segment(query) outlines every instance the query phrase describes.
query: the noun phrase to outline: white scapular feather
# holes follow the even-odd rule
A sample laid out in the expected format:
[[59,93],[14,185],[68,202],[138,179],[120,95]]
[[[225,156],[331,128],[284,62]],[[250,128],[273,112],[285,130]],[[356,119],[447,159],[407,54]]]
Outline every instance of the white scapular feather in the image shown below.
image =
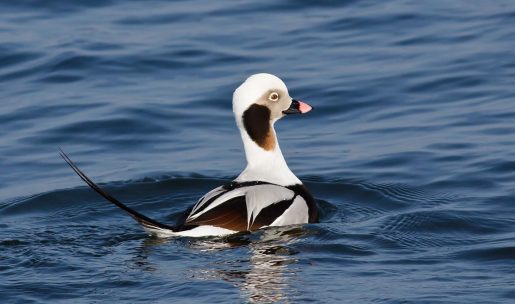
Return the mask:
[[254,186],[249,189],[248,190],[245,197],[246,199],[247,213],[247,219],[248,229],[252,225],[254,221],[262,209],[280,201],[292,199],[295,194],[292,190],[281,186],[273,185],[257,185],[259,186]]

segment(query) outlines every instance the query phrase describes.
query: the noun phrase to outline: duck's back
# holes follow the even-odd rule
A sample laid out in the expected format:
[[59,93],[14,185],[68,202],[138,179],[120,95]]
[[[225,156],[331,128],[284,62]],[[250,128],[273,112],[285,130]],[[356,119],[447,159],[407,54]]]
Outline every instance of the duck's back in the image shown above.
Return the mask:
[[267,226],[277,226],[318,222],[317,209],[313,198],[303,184],[285,186],[259,181],[250,182],[234,182],[214,189],[201,198],[192,208],[187,211],[184,218],[179,225],[179,230],[187,230],[202,226],[210,226],[222,228],[234,231],[252,231]]

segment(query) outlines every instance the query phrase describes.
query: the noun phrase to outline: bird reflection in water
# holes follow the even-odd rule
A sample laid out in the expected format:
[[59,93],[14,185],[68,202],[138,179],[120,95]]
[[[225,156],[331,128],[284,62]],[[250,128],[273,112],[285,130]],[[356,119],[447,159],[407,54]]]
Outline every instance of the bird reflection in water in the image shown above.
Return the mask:
[[[295,267],[299,260],[294,256],[298,253],[291,246],[309,232],[306,228],[288,226],[290,227],[275,227],[261,230],[251,233],[243,233],[220,238],[189,239],[188,247],[203,252],[218,253],[213,258],[212,262],[200,268],[190,269],[186,276],[200,280],[222,280],[230,283],[239,288],[246,301],[252,303],[263,303],[292,302],[288,299],[296,292],[289,287],[291,280],[296,280],[299,267]],[[149,266],[146,260],[152,247],[171,241],[166,239],[155,239],[151,238],[145,240],[140,252],[134,261],[140,268],[150,270],[155,266]]]
[[[251,303],[289,302],[289,298],[294,291],[289,288],[291,280],[296,278],[298,269],[295,265],[299,260],[294,256],[298,253],[291,247],[301,235],[305,235],[307,231],[299,227],[275,227],[248,234],[241,234],[225,237],[222,242],[214,241],[195,242],[194,247],[203,250],[244,249],[250,254],[249,258],[244,260],[226,260],[208,265],[208,269],[198,270],[194,274],[197,279],[221,279],[230,283],[239,288],[244,298]],[[235,255],[228,255],[229,259]]]

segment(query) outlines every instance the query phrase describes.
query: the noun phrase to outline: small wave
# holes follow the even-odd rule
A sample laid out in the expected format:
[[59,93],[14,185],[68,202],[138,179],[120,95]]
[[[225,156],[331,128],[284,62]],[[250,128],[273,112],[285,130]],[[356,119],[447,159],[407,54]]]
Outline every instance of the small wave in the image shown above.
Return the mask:
[[505,263],[502,261],[515,261],[515,246],[507,246],[497,247],[499,246],[491,247],[487,247],[472,249],[464,250],[453,254],[454,257],[465,260],[476,260],[486,262],[494,262]]

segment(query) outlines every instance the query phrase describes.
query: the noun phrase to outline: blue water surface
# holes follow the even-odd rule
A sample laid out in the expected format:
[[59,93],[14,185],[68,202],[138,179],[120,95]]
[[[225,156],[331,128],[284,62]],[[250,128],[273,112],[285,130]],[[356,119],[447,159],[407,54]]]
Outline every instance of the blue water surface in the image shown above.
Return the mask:
[[[0,14],[0,303],[439,303],[513,303],[515,297],[515,7],[514,1],[409,1],[207,1],[95,1],[2,1]],[[321,224],[271,229],[224,238],[158,239],[147,236],[133,220],[89,189],[57,155],[61,146],[87,174],[118,198],[145,215],[170,223],[207,191],[234,178],[246,164],[231,107],[232,92],[249,74],[271,72],[285,80],[292,96],[310,102],[316,110],[302,117],[287,117],[276,124],[282,149],[291,169],[306,183],[317,199],[322,213]]]

